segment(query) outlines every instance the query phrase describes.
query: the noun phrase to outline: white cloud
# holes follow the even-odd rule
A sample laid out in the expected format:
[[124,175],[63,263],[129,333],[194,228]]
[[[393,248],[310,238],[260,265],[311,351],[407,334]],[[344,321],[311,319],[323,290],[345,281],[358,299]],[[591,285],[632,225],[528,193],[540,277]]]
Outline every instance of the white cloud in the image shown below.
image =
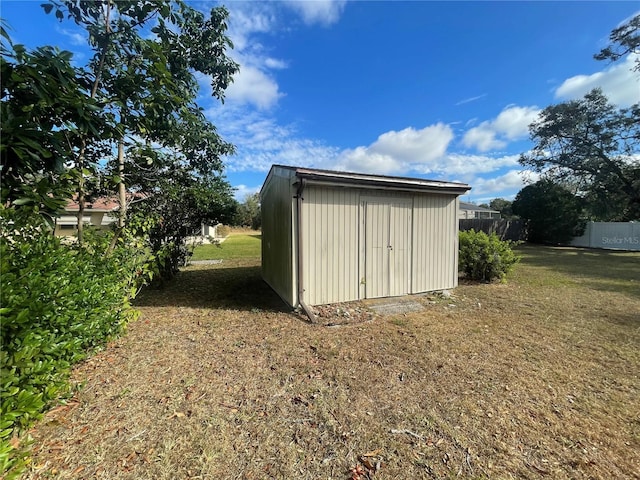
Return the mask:
[[383,174],[398,174],[402,172],[403,168],[402,164],[392,157],[381,153],[376,153],[365,147],[360,146],[353,149],[349,149],[343,150],[335,161],[331,166],[332,169],[344,171]]
[[640,101],[640,81],[636,73],[631,70],[640,55],[636,54],[629,54],[624,61],[610,66],[604,70],[590,75],[577,75],[567,79],[555,90],[555,98],[568,100],[582,98],[586,93],[599,86],[611,102],[622,107],[627,107]]
[[327,26],[332,24],[338,21],[345,7],[346,1],[342,0],[315,0],[311,1],[289,0],[283,3],[299,14],[307,25],[317,24],[316,23]]
[[469,181],[479,174],[495,172],[499,170],[518,166],[519,155],[504,155],[496,157],[488,155],[470,155],[447,152],[447,148],[453,138],[453,134],[447,125],[437,124],[418,130],[409,127],[399,132],[391,131],[380,135],[376,141],[369,146],[361,146],[341,151],[331,165],[333,169],[393,175],[414,174],[428,175],[435,179],[442,178],[451,180],[452,176],[457,176],[463,181]]
[[507,192],[514,192],[514,194],[532,181],[534,182],[540,177],[536,174],[513,169],[500,176],[491,178],[486,178],[478,177],[470,181],[472,188],[473,196],[486,195]]
[[455,153],[451,153],[436,164],[432,165],[433,171],[444,174],[464,176],[468,176],[472,174],[493,172],[502,168],[511,167],[518,165],[519,155],[508,155],[497,157],[493,157],[485,155],[467,155]]
[[428,162],[443,156],[454,135],[450,126],[442,123],[438,123],[419,130],[409,127],[399,131],[390,131],[380,135],[376,141],[368,149],[373,153],[387,155],[403,162],[412,163]]
[[498,116],[493,123],[494,127],[499,133],[504,135],[507,139],[512,140],[518,139],[527,135],[529,126],[536,118],[541,110],[534,106],[530,107],[507,106]]
[[276,23],[275,13],[268,3],[251,2],[245,3],[236,3],[234,2],[229,5],[229,26],[228,33],[234,45],[234,50],[243,51],[256,47],[261,48],[262,46],[256,43],[252,37],[257,33],[264,33],[272,31],[275,27]]
[[492,127],[490,122],[484,122],[477,127],[472,128],[466,132],[462,140],[464,145],[468,147],[473,147],[482,152],[485,152],[492,149],[499,149],[505,147],[507,142],[496,138],[497,133],[493,127]]
[[264,109],[272,107],[282,95],[279,89],[277,82],[267,73],[251,65],[241,65],[239,73],[234,76],[234,81],[226,90],[226,98],[230,101],[242,104],[247,103],[251,104],[260,109]]
[[471,97],[461,100],[454,104],[457,106],[476,101],[483,98],[487,96],[487,93],[485,93],[480,95]]
[[406,128],[400,131],[391,131],[381,134],[375,142],[368,146],[359,146],[353,149],[347,149],[342,151],[331,168],[343,170],[383,174],[398,174],[419,168],[423,165],[436,162],[443,157],[454,135],[451,127],[442,123],[438,123],[418,130],[411,127]]
[[232,172],[248,171],[267,172],[273,163],[310,167],[325,168],[334,161],[340,149],[328,146],[319,140],[300,137],[295,125],[280,125],[268,111],[259,111],[249,108],[245,105],[227,103],[223,105],[215,105],[205,111],[205,115],[218,126],[218,131],[224,139],[237,146],[236,154],[225,159],[226,168]]
[[268,57],[264,59],[264,64],[267,68],[274,69],[284,69],[288,67],[288,65],[285,61]]
[[[234,46],[228,53],[239,65],[239,72],[234,75],[233,81],[225,93],[225,98],[232,103],[262,110],[272,108],[283,94],[280,90],[273,71],[287,68],[287,61],[272,57],[258,39],[260,34],[270,33],[279,29],[276,7],[268,2],[232,2],[229,6],[229,25],[228,34]],[[209,78],[199,79],[202,88],[209,80]],[[203,90],[210,95],[211,89],[206,87]],[[209,7],[205,4],[203,8]]]
[[541,111],[535,106],[520,107],[513,105],[509,105],[494,120],[486,121],[468,130],[463,137],[462,142],[465,146],[474,148],[481,152],[485,152],[494,149],[500,149],[505,147],[509,141],[517,140],[526,136],[528,132],[528,127],[536,118]]
[[[213,100],[206,102],[211,96],[210,78],[203,76],[198,78],[200,86],[200,102],[209,106],[206,115],[218,128],[224,138],[237,146],[238,153],[226,160],[230,171],[251,170],[266,171],[272,163],[286,163],[307,166],[322,166],[337,156],[338,149],[313,139],[298,138],[294,126],[280,126],[275,118],[266,113],[277,105],[279,99],[285,95],[279,88],[276,71],[288,68],[289,64],[285,59],[275,58],[268,48],[259,41],[262,36],[290,28],[289,24],[283,23],[282,8],[288,8],[301,16],[306,24],[318,24],[328,25],[337,21],[344,9],[345,1],[290,2],[286,3],[268,2],[233,2],[229,4],[229,25],[228,34],[235,46],[228,54],[239,64],[240,69],[225,92],[226,103],[222,106]],[[206,2],[200,5],[200,9],[207,10],[209,6]]]
[[88,39],[86,35],[82,33],[58,26],[56,26],[56,31],[68,38],[70,43],[75,46],[88,46]]
[[478,120],[477,116],[466,121],[464,126],[465,128],[470,127],[476,124]]
[[243,184],[241,184],[234,187],[235,189],[234,197],[237,201],[242,202],[249,196],[254,194],[260,191],[261,186],[250,187]]

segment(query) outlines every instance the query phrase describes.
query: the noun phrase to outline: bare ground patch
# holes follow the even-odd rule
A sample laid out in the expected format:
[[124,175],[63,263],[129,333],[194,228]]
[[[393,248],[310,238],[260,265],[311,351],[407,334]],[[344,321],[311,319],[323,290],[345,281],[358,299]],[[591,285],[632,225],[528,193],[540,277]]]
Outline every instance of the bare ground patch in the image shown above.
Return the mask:
[[344,479],[356,477],[350,470],[359,465],[362,479],[435,478],[637,478],[640,474],[640,297],[623,289],[619,292],[594,287],[592,278],[557,274],[534,262],[522,265],[508,284],[462,285],[447,300],[427,295],[411,297],[425,306],[421,311],[376,317],[371,321],[331,327],[309,324],[288,309],[259,279],[258,259],[188,267],[164,290],[148,291],[139,299],[140,319],[130,325],[128,334],[74,369],[73,381],[84,386],[68,404],[55,408],[31,432],[35,440],[32,465],[25,478],[199,479]]

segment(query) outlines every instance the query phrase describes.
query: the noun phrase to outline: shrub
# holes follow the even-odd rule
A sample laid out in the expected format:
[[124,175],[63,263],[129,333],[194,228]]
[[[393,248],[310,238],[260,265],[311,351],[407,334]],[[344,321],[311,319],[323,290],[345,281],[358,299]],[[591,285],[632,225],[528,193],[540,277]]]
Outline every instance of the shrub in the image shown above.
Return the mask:
[[487,282],[497,279],[502,280],[513,268],[521,259],[513,251],[511,247],[517,243],[509,241],[502,241],[494,232],[489,235],[481,231],[477,232],[473,230],[459,232],[459,271],[464,273],[467,278],[474,280]]
[[52,400],[70,393],[67,379],[71,365],[82,359],[92,350],[121,333],[127,322],[136,316],[129,303],[139,287],[147,258],[143,250],[134,245],[119,245],[109,257],[103,257],[110,237],[95,236],[85,247],[61,244],[38,217],[0,208],[0,244],[1,288],[0,328],[2,347],[0,354],[0,475],[7,473],[7,478],[20,472],[22,453],[15,449],[17,435],[39,417]]

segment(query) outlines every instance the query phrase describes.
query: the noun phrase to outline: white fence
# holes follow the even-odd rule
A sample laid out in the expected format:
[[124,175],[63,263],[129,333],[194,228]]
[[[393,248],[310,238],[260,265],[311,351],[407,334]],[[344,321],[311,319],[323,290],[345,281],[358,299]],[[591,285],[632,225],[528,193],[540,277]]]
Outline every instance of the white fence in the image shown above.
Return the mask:
[[575,246],[584,247],[608,249],[623,250],[640,251],[640,223],[632,222],[589,222],[583,235],[572,240],[571,245]]

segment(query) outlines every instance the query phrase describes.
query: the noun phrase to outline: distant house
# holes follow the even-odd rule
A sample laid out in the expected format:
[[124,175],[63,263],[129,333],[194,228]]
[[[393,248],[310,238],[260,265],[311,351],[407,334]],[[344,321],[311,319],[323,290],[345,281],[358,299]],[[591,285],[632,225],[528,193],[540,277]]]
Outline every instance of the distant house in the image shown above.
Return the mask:
[[[83,217],[83,223],[87,224],[100,228],[107,228],[111,225],[117,222],[117,211],[119,208],[119,202],[114,198],[103,197],[90,202],[86,202]],[[79,209],[77,198],[74,198],[67,203],[63,214],[56,218],[54,235],[59,236],[72,236],[77,234],[77,216]]]
[[500,219],[501,217],[500,212],[495,210],[480,206],[470,203],[459,201],[459,219]]
[[[93,201],[89,201],[85,203],[83,218],[83,224],[90,225],[99,228],[106,229],[117,223],[118,219],[119,201],[114,197],[100,197]],[[73,236],[77,234],[77,216],[79,209],[77,198],[68,201],[63,214],[56,218],[54,235],[58,236]],[[210,243],[209,238],[218,239],[220,238],[217,231],[221,224],[213,226],[202,224],[199,230],[194,233],[194,237],[188,237],[187,242],[193,243],[197,242],[204,243]],[[131,194],[128,200],[138,201],[146,196],[139,194]]]

